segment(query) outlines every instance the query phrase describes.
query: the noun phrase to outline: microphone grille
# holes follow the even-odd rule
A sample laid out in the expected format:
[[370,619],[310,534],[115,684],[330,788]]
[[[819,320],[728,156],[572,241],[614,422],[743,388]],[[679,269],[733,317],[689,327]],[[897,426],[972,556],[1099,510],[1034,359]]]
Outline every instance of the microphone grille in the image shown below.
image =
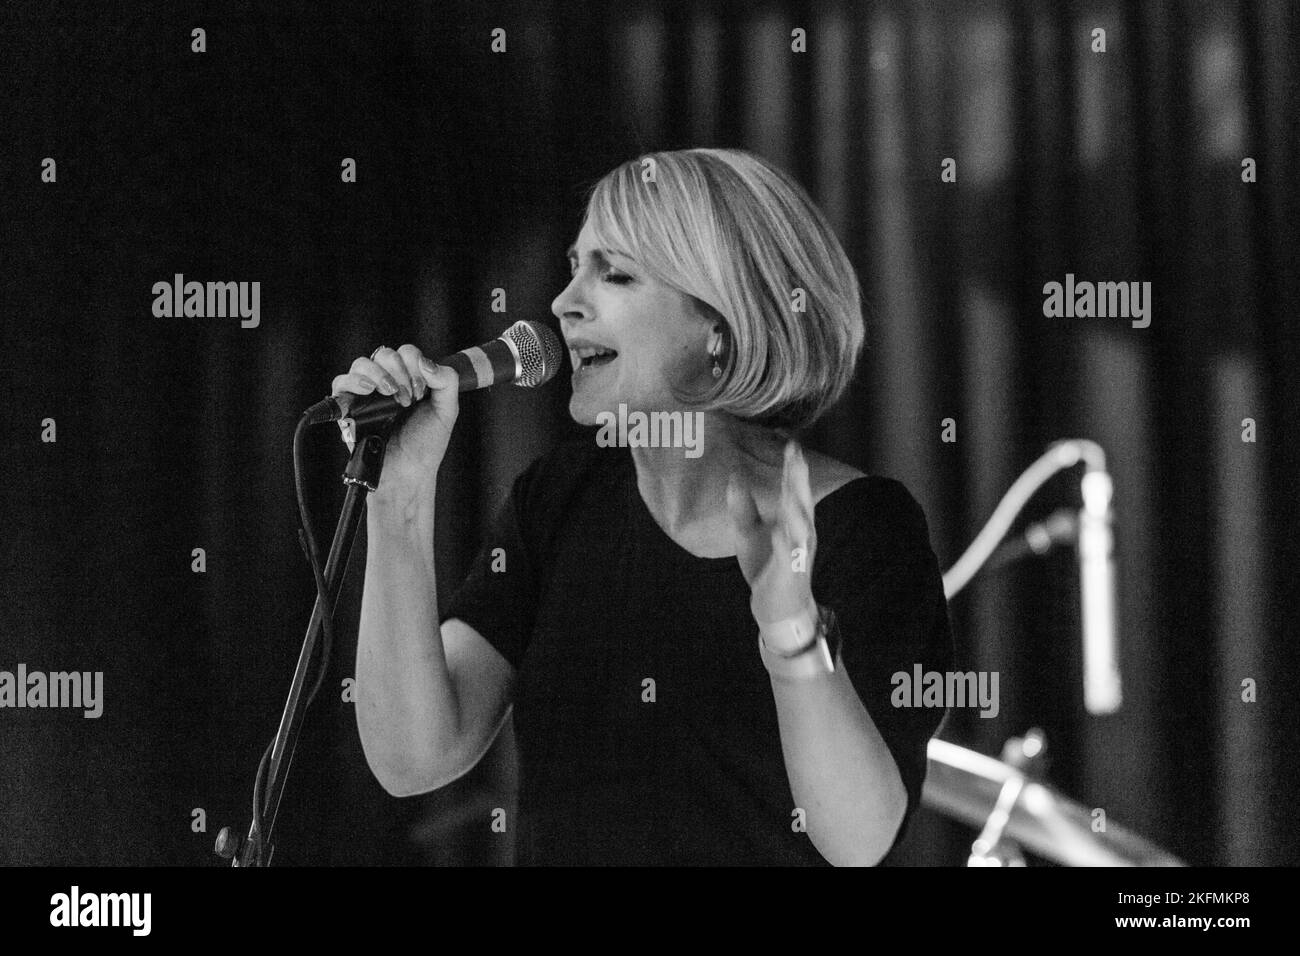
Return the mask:
[[521,387],[534,387],[549,381],[560,368],[562,351],[558,339],[553,331],[542,323],[531,321],[519,321],[505,331],[501,337],[513,342],[520,356],[521,374],[513,383]]

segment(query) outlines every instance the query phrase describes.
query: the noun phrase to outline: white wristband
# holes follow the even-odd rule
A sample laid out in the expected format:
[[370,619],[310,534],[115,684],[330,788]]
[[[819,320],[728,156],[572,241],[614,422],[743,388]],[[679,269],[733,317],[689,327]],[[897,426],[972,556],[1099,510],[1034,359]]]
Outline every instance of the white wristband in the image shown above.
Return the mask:
[[760,639],[770,652],[782,656],[793,656],[807,649],[813,641],[820,624],[820,610],[815,601],[810,599],[803,609],[791,616],[778,621],[760,624],[759,631]]
[[[827,632],[835,632],[829,636],[838,637],[832,612],[812,604],[812,616],[807,612],[760,628],[759,644],[760,656],[771,677],[782,682],[796,682],[813,679],[834,673],[838,647],[832,647]],[[771,650],[764,638],[765,634],[784,641],[784,647],[794,645],[794,650],[784,653]]]

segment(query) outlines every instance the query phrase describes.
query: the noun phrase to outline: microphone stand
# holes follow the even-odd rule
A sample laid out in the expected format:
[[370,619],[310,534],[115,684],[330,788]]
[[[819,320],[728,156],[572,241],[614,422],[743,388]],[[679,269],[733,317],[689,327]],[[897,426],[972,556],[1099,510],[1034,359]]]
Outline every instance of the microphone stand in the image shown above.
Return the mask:
[[1042,763],[1046,744],[1043,732],[1037,728],[1032,728],[1023,738],[1012,738],[1003,747],[1003,760],[1019,771],[1008,776],[1000,789],[997,799],[979,835],[973,844],[967,863],[967,867],[1026,867],[1021,846],[1005,834],[1013,812],[1020,800],[1025,787],[1037,773]]
[[[306,693],[308,677],[323,628],[325,609],[318,593],[310,619],[287,699],[273,744],[263,795],[260,828],[256,816],[243,840],[228,827],[223,827],[216,838],[215,852],[236,867],[269,867],[274,850],[273,837],[278,811],[307,705]],[[390,418],[359,434],[342,478],[347,490],[323,573],[331,608],[336,605],[356,532],[362,517],[367,494],[376,490],[380,475],[388,436],[392,423]]]

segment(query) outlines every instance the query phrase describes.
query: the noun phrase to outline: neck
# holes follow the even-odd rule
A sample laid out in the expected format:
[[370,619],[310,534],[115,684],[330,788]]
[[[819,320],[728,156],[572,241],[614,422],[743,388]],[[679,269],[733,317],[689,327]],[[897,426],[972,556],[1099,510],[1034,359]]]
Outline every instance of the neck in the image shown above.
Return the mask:
[[726,515],[726,489],[730,475],[775,469],[779,472],[783,463],[784,437],[771,429],[746,423],[724,413],[704,412],[702,421],[703,451],[698,458],[687,458],[681,448],[631,447],[631,451],[637,474],[638,487],[647,506],[669,533],[680,530],[698,522]]

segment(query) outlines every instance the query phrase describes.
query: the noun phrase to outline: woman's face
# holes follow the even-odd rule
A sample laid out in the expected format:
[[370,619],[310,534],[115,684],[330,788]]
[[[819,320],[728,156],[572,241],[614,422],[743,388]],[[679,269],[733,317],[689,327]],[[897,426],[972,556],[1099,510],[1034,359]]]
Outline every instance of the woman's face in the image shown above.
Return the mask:
[[652,277],[640,264],[618,250],[599,248],[590,226],[585,224],[569,254],[572,280],[552,303],[552,310],[560,322],[573,367],[570,414],[581,425],[597,424],[596,415],[604,410],[617,415],[619,403],[643,412],[686,410],[674,397],[671,385],[690,394],[711,382],[711,361],[707,354],[712,323],[691,297]]

